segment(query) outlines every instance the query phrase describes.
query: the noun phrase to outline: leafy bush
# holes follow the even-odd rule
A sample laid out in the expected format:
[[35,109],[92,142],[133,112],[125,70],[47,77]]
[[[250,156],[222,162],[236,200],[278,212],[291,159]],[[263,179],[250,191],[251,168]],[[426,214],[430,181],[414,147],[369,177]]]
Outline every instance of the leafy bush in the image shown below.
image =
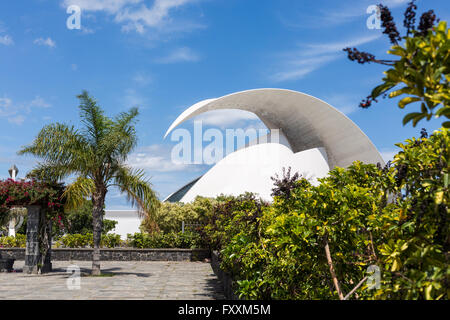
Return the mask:
[[[78,248],[93,247],[93,236],[91,232],[86,234],[67,234],[59,238],[56,242],[56,247],[74,248]],[[110,248],[119,247],[122,243],[119,235],[115,234],[108,234],[102,235],[101,242],[102,247]]]
[[15,238],[12,236],[0,237],[0,247],[9,248],[25,248],[26,246],[26,236],[21,234],[16,234]]
[[378,246],[382,280],[381,288],[375,292],[375,298],[386,299],[448,299],[450,291],[449,285],[450,273],[448,266],[448,261],[450,246],[450,207],[449,173],[450,169],[450,139],[449,130],[442,129],[434,132],[428,139],[424,133],[421,139],[408,139],[405,144],[397,144],[403,150],[394,157],[397,199],[394,203],[386,208],[380,218],[382,232],[386,233],[386,241]]
[[[158,226],[159,231],[166,233],[177,232],[181,231],[183,220],[187,224],[201,224],[205,221],[207,214],[211,211],[214,201],[215,200],[201,197],[197,197],[194,202],[185,204],[183,203],[170,203],[166,202],[161,204],[160,208],[156,212],[154,220]],[[141,225],[142,232],[153,233],[153,220],[145,219]]]
[[[449,193],[448,185],[450,142],[448,130],[437,131],[429,138],[412,139],[398,145],[402,150],[395,158],[392,166],[382,167],[356,162],[346,169],[334,168],[326,178],[320,179],[320,186],[312,186],[305,178],[297,181],[288,198],[282,195],[275,197],[272,206],[261,205],[255,198],[247,197],[234,198],[224,203],[220,202],[214,207],[212,218],[205,228],[206,238],[214,249],[220,250],[221,268],[232,275],[237,282],[236,292],[242,297],[252,299],[338,299],[348,298],[371,299],[448,299],[449,215]],[[381,274],[381,285],[377,290],[366,281],[372,266],[379,267]]]
[[137,248],[182,248],[189,249],[198,248],[202,247],[201,237],[198,233],[186,231],[185,233],[178,232],[178,233],[173,232],[167,233],[158,232],[149,234],[145,233],[136,233],[133,235],[129,234],[127,239],[130,246]]
[[255,194],[247,193],[240,196],[224,196],[218,197],[212,210],[208,217],[207,223],[202,231],[202,235],[205,242],[208,243],[211,249],[220,251],[229,244],[234,235],[241,233],[248,237],[252,236],[257,228],[259,219],[262,213],[262,208],[268,205],[268,204],[257,198]]

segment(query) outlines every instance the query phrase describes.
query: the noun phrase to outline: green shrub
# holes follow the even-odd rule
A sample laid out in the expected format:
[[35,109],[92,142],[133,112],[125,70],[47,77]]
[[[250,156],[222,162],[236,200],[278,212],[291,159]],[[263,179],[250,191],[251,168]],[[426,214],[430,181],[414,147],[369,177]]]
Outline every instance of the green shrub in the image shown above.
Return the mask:
[[[91,232],[86,234],[67,234],[59,238],[56,242],[56,247],[74,248],[78,248],[93,247],[93,236]],[[101,247],[112,248],[120,246],[122,242],[119,235],[115,234],[108,234],[102,235],[101,242]]]
[[121,246],[122,243],[120,235],[116,234],[106,234],[101,236],[101,244],[103,247],[112,248]]
[[164,233],[160,232],[150,234],[142,233],[129,234],[127,238],[129,245],[136,248],[181,248],[183,249],[198,248],[202,247],[201,237],[198,233],[194,232],[186,231],[185,233],[177,232],[179,233],[172,232],[168,233]]
[[[185,204],[181,203],[173,203],[163,202],[157,211],[154,218],[157,225],[158,225],[159,231],[166,233],[177,232],[181,231],[183,221],[187,224],[203,224],[208,214],[212,209],[214,201],[215,200],[201,197],[197,197],[194,202]],[[141,231],[144,232],[150,233],[154,232],[152,221],[145,219],[141,225]]]
[[26,236],[21,234],[16,234],[16,236],[15,237],[11,236],[0,237],[0,247],[9,248],[25,248],[26,246]]
[[[336,167],[314,187],[305,179],[299,180],[287,196],[276,196],[271,206],[260,205],[256,199],[241,197],[218,203],[214,208],[212,217],[205,228],[206,239],[213,249],[220,250],[221,268],[232,275],[237,284],[236,293],[247,299],[341,299],[359,284],[363,284],[349,298],[371,299],[448,299],[450,270],[448,263],[450,240],[449,177],[450,139],[448,130],[441,129],[428,138],[412,139],[398,146],[403,150],[394,157],[393,166],[382,167],[357,162],[345,169]],[[381,276],[380,287],[372,289],[365,280],[370,266],[378,266]]]

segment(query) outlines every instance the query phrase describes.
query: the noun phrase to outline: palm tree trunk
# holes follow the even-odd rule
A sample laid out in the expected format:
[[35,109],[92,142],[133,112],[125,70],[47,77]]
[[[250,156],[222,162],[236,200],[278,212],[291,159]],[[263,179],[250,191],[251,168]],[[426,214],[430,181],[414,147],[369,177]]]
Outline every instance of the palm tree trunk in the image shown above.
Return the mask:
[[92,275],[101,275],[100,260],[100,247],[101,237],[103,225],[103,214],[106,192],[106,187],[102,190],[98,190],[92,197],[93,207],[93,240],[94,248],[93,252],[92,269]]

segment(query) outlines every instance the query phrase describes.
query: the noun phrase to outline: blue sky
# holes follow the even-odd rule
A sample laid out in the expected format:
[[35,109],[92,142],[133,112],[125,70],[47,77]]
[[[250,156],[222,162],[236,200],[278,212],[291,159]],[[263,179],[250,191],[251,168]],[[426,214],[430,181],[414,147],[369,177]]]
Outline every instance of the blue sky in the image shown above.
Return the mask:
[[[8,177],[7,169],[14,163],[19,167],[21,177],[36,164],[34,158],[15,155],[19,148],[30,143],[44,125],[57,121],[79,125],[76,95],[86,88],[110,116],[134,106],[140,106],[138,129],[139,146],[129,159],[130,164],[145,168],[159,194],[163,198],[207,170],[207,166],[173,164],[170,160],[170,152],[175,143],[162,137],[173,120],[186,108],[199,101],[243,90],[268,87],[297,90],[323,99],[345,113],[368,135],[386,159],[391,158],[397,148],[393,145],[418,134],[422,126],[431,131],[439,127],[441,121],[422,122],[415,128],[400,125],[405,112],[397,108],[395,101],[384,100],[367,110],[358,109],[358,104],[382,78],[383,67],[376,65],[363,66],[348,61],[341,49],[347,46],[354,46],[382,57],[389,46],[388,40],[379,30],[367,28],[367,7],[380,1],[228,0],[17,0],[0,2],[0,178]],[[259,122],[247,114],[233,112],[205,114],[202,118],[205,124],[222,128],[260,126]],[[450,2],[443,0],[423,1],[418,1],[419,13],[432,8],[443,21],[450,17]],[[81,9],[81,30],[70,30],[66,27],[67,7],[76,3]],[[381,1],[392,8],[397,24],[401,27],[407,0]],[[123,196],[113,189],[108,195],[107,209],[129,208]],[[192,121],[182,126],[192,130]],[[419,107],[411,105],[410,110]]]

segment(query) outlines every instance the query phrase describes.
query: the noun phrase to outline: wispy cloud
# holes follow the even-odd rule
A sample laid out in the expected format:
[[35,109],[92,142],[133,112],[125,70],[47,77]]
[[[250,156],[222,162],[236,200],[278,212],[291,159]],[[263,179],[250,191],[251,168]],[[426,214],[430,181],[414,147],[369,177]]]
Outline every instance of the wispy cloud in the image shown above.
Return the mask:
[[176,49],[166,56],[162,58],[156,59],[157,64],[158,63],[167,64],[183,62],[195,62],[199,60],[200,58],[193,50],[187,47],[182,47]]
[[125,94],[123,99],[124,104],[127,109],[133,107],[145,108],[147,104],[147,102],[146,98],[141,95],[138,91],[132,88],[129,88],[125,90]]
[[358,110],[358,108],[360,97],[357,95],[338,93],[340,94],[335,94],[327,96],[323,99],[323,100],[339,110],[340,111],[346,115],[348,115]]
[[126,32],[131,31],[135,31],[139,33],[144,33],[148,29],[159,29],[173,26],[174,22],[170,17],[172,12],[200,0],[154,0],[151,6],[147,6],[144,0],[64,0],[62,4],[64,8],[74,4],[79,6],[84,11],[103,12],[114,16],[114,21],[122,25],[122,30]]
[[300,79],[311,73],[331,61],[335,60],[339,57],[335,55],[327,55],[315,58],[307,58],[302,55],[297,57],[293,57],[290,59],[285,61],[281,67],[282,71],[277,72],[270,76],[271,80],[277,82],[281,82]]
[[20,125],[25,121],[25,117],[22,115],[18,115],[13,117],[8,118],[8,122],[18,125]]
[[234,126],[239,125],[241,126],[248,125],[248,122],[260,121],[258,117],[253,113],[247,111],[234,109],[226,109],[222,110],[209,111],[194,118],[193,121],[202,121],[203,125],[217,126],[223,129]]
[[137,152],[133,153],[128,157],[127,164],[133,167],[142,169],[147,170],[150,172],[174,172],[190,170],[198,171],[200,169],[198,167],[186,164],[176,163],[171,160],[171,147],[168,145],[156,144],[153,145],[142,147],[137,150]]
[[145,73],[141,72],[137,72],[132,78],[133,82],[140,86],[145,86],[151,83],[152,79],[153,78],[149,75]]
[[[350,2],[340,1],[330,2],[325,6],[321,6],[320,10],[316,12],[312,12],[309,9],[307,13],[294,14],[288,13],[287,15],[279,14],[279,18],[282,24],[287,27],[304,29],[333,27],[344,24],[353,22],[357,19],[362,18],[365,16],[369,17],[367,10],[369,6],[381,3],[392,9],[394,9],[405,4],[411,0],[382,0],[378,1],[368,0],[359,0]],[[297,22],[301,20],[301,24]]]
[[276,82],[280,82],[300,79],[330,62],[343,57],[342,53],[342,49],[346,47],[352,47],[361,45],[375,40],[381,37],[379,35],[371,35],[338,42],[311,44],[303,45],[299,48],[283,54],[279,55],[279,59],[283,61],[277,68],[282,70],[273,73],[270,77],[270,79]]
[[47,46],[51,48],[57,47],[56,46],[56,42],[49,37],[46,39],[45,39],[41,37],[34,40],[34,44],[43,46]]
[[380,153],[383,159],[386,163],[393,160],[395,155],[399,152],[399,149],[395,150],[391,149],[383,149],[385,150],[381,150]]
[[27,117],[25,116],[32,112],[33,108],[47,108],[51,107],[51,104],[47,102],[42,98],[37,95],[32,101],[28,102],[18,103],[14,103],[12,99],[6,96],[0,97],[0,117],[7,118],[8,122],[18,125],[23,124]]
[[0,36],[0,44],[4,45],[9,46],[14,44],[14,42],[11,36],[7,35],[3,35],[5,36]]
[[50,106],[52,105],[39,96],[37,96],[31,101],[29,106],[32,107],[48,108],[52,107]]

